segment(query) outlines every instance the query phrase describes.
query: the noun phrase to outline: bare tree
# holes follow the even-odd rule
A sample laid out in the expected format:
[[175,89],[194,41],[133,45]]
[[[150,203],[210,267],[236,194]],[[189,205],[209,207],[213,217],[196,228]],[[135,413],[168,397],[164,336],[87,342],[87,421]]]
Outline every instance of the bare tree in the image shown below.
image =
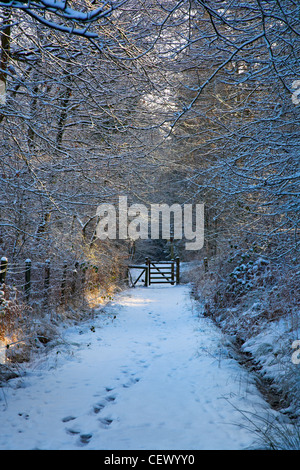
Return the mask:
[[[169,41],[167,49],[162,47],[159,52],[165,67],[169,67],[169,75],[173,90],[173,115],[168,116],[167,137],[174,147],[174,163],[178,157],[178,151],[182,154],[181,167],[187,174],[186,183],[191,197],[203,200],[214,209],[212,233],[216,222],[219,218],[218,231],[223,230],[224,240],[237,233],[238,240],[245,239],[262,247],[270,247],[278,256],[299,249],[299,158],[297,150],[299,146],[299,137],[296,131],[299,121],[299,109],[292,101],[292,84],[300,74],[299,51],[298,4],[292,1],[263,2],[259,1],[248,1],[238,5],[227,1],[217,2],[190,1],[176,3],[170,23],[170,29],[161,34],[161,40],[166,36]],[[178,40],[171,36],[172,26],[176,21]]]

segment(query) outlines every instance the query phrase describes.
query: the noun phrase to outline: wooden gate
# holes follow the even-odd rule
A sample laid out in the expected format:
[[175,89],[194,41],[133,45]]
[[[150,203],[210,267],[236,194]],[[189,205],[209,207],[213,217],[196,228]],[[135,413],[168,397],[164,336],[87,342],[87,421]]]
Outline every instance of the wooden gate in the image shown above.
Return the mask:
[[[144,277],[143,281],[146,288],[152,284],[170,284],[172,285],[179,284],[180,280],[180,261],[178,257],[174,260],[166,261],[152,261],[148,258],[145,259],[145,265],[132,265],[128,266],[128,279],[130,287],[135,287],[143,275]],[[130,272],[130,269],[134,269],[139,270],[137,278],[133,279]]]
[[[148,266],[134,265],[129,265],[128,268],[128,284],[130,287],[134,287],[137,285],[138,281],[144,282],[144,286],[148,286]],[[136,278],[133,277],[131,271],[133,269],[139,272]],[[141,279],[144,274],[144,277],[141,281]]]

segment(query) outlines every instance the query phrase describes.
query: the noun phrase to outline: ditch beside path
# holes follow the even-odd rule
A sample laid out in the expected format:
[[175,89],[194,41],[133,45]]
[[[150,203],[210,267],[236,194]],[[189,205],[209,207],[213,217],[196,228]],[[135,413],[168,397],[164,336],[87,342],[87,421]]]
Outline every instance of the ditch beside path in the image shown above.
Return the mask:
[[60,341],[48,354],[27,367],[24,377],[11,380],[0,392],[0,449],[38,449],[61,450],[68,449],[141,450],[176,450],[245,449],[252,446],[255,435],[245,427],[249,424],[245,418],[245,414],[251,418],[255,416],[266,417],[274,414],[255,386],[253,377],[231,358],[224,337],[211,320],[198,314],[188,285],[128,289],[120,294],[94,319],[62,331]]

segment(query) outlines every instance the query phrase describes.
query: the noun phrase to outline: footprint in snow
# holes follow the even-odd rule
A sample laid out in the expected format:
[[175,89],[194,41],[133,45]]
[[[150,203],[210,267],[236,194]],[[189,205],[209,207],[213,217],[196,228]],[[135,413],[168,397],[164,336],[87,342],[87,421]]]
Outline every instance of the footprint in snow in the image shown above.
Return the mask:
[[91,434],[93,433],[87,433],[85,434],[81,434],[79,440],[79,445],[87,445],[90,441],[93,435]]
[[72,427],[74,428],[67,428],[66,430],[67,434],[72,435],[76,435],[80,434],[80,429],[76,427]]
[[[100,413],[105,407],[106,406],[106,402],[112,403],[115,401],[116,397],[115,395],[109,395],[105,397],[104,400],[103,400],[99,402],[94,404],[93,407],[93,412],[96,414]],[[111,388],[110,390],[112,390]],[[108,391],[108,388],[107,389]]]
[[77,418],[71,415],[69,416],[67,416],[62,419],[63,420],[61,421],[65,423],[76,419]]
[[98,422],[100,422],[102,426],[100,427],[106,428],[111,425],[111,423],[114,421],[110,418],[102,418],[98,420],[100,421]]
[[93,406],[93,410],[95,414],[98,414],[103,408],[104,410],[105,404],[101,402],[100,402],[98,403]]
[[93,435],[92,433],[82,433],[79,427],[77,426],[72,427],[74,428],[70,428],[66,429],[67,434],[71,435],[72,436],[79,436],[77,443],[78,446],[87,445],[91,439]]
[[123,384],[123,388],[128,388],[137,383],[140,381],[140,378],[131,378],[128,382]]
[[141,366],[141,367],[145,369],[149,367],[149,364],[145,361],[147,360],[141,360],[139,361],[138,361]]
[[109,395],[111,396],[107,396],[106,399],[105,397],[106,401],[110,402],[114,402],[116,398],[116,396],[114,395]]

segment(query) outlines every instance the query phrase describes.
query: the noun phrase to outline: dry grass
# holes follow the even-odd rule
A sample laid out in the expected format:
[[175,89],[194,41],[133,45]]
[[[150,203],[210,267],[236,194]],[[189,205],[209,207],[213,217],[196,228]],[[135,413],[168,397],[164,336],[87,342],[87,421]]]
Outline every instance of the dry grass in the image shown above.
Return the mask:
[[14,340],[16,340],[18,336],[18,332],[21,331],[27,330],[29,326],[29,316],[33,309],[26,303],[18,299],[18,291],[14,288],[12,288],[3,284],[0,293],[0,340],[5,342],[9,336]]

